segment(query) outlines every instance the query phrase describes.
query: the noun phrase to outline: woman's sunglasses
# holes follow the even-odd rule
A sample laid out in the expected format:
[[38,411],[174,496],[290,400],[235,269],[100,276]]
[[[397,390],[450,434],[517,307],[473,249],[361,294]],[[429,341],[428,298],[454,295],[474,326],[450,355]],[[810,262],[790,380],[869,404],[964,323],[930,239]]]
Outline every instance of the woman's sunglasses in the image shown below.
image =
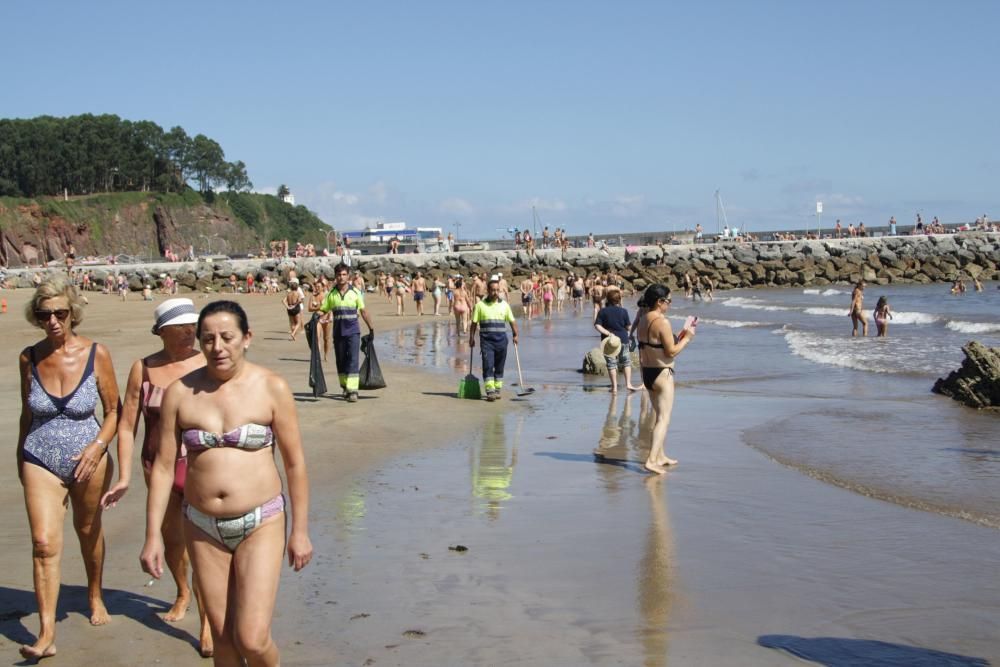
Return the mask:
[[37,322],[48,322],[51,316],[55,315],[56,319],[60,321],[65,321],[70,313],[69,309],[43,310],[34,310],[34,316]]

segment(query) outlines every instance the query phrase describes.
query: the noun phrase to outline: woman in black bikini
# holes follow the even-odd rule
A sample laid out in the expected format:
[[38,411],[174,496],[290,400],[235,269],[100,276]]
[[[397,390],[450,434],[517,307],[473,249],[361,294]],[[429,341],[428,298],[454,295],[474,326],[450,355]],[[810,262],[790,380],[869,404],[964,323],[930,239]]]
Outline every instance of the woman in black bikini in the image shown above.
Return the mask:
[[676,340],[666,313],[671,302],[669,288],[660,284],[653,284],[646,291],[639,305],[647,310],[642,316],[637,330],[641,370],[643,383],[649,392],[655,415],[650,452],[644,467],[651,472],[662,474],[666,472],[666,467],[676,465],[678,461],[665,456],[664,443],[669,425],[674,397],[674,359],[688,345],[695,335],[695,327],[683,328]]

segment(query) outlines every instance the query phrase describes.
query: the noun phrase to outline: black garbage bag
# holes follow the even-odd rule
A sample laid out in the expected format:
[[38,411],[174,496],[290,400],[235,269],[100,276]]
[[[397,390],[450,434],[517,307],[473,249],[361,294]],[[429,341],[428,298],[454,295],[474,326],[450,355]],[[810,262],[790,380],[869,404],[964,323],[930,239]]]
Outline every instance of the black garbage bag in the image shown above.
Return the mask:
[[307,342],[309,343],[310,351],[310,358],[308,384],[312,388],[313,396],[317,398],[327,392],[327,387],[321,359],[321,345],[318,341],[314,340],[314,336],[318,333],[318,323],[319,315],[315,314],[305,326]]
[[361,343],[361,350],[364,354],[365,358],[361,365],[359,375],[360,375],[359,382],[360,389],[369,390],[385,388],[386,384],[376,356],[374,344],[374,334],[370,333],[362,338]]
[[307,345],[311,351],[314,347],[314,342],[317,334],[318,322],[320,318],[319,313],[313,313],[312,317],[305,324],[303,328],[304,329]]

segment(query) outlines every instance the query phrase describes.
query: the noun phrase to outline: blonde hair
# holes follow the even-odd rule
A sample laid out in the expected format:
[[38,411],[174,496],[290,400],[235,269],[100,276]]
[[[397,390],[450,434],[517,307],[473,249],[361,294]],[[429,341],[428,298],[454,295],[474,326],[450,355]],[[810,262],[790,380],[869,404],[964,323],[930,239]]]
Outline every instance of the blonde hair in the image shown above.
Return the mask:
[[43,323],[38,322],[34,314],[42,302],[53,298],[66,297],[69,305],[71,326],[75,329],[83,320],[83,308],[85,303],[78,293],[75,287],[67,282],[61,277],[51,277],[44,280],[36,289],[34,294],[25,307],[25,316],[27,321],[34,326],[43,329]]

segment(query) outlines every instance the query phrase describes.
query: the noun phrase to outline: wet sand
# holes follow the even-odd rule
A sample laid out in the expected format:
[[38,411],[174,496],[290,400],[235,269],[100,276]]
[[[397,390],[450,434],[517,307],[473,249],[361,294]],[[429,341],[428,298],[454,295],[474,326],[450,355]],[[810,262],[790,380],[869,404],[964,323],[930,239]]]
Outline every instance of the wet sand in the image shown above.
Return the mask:
[[[777,646],[824,664],[875,663],[981,665],[1000,660],[996,621],[1000,616],[1000,531],[867,498],[815,480],[777,464],[742,442],[742,431],[774,415],[774,401],[805,402],[812,399],[679,385],[668,449],[682,464],[661,479],[642,474],[643,399],[539,384],[533,397],[490,405],[452,399],[457,374],[395,365],[388,374],[390,387],[352,406],[327,398],[313,403],[306,387],[306,347],[286,342],[286,322],[278,297],[241,297],[256,330],[253,357],[288,376],[297,393],[312,486],[314,561],[303,573],[284,572],[273,628],[286,665],[762,665],[802,664]],[[86,625],[83,570],[68,525],[57,657],[47,664],[195,664],[196,614],[173,626],[156,620],[174,594],[168,581],[147,589],[137,562],[142,536],[142,482],[106,518],[109,552],[105,586],[113,623],[100,629]],[[3,531],[0,650],[17,662],[16,646],[36,630],[26,517],[13,465],[0,471]],[[131,360],[153,349],[158,341],[147,333],[152,305],[95,296],[83,332],[112,346],[120,379]],[[37,337],[14,307],[0,322],[9,351],[0,361],[10,380],[0,388],[0,420],[15,434],[17,413],[16,351]],[[375,321],[378,332],[419,320],[381,316]],[[377,315],[388,310],[384,299],[370,298]]]

